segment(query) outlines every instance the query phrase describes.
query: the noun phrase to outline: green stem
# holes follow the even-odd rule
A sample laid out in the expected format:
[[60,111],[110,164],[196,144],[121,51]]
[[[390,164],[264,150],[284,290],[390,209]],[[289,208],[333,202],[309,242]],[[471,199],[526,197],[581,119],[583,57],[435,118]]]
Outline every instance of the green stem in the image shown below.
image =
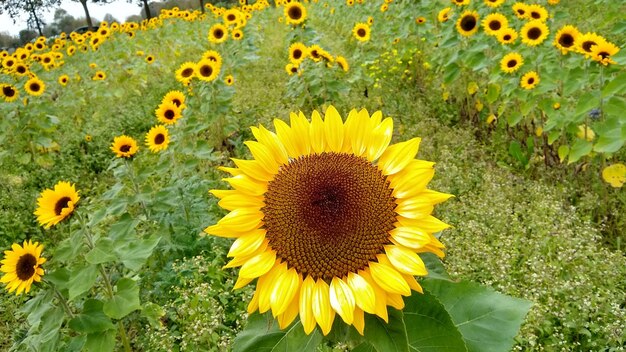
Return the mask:
[[70,319],[75,317],[71,310],[65,298],[58,290],[53,284],[48,282],[49,284],[52,288],[59,301],[63,307],[65,311],[70,318]]
[[[132,165],[128,160],[129,159],[125,159],[125,163],[127,167],[128,174],[130,179],[136,196],[140,196],[140,190],[137,182],[135,178],[135,174]],[[140,202],[143,212],[147,219],[149,219],[149,213],[146,205],[144,201],[142,199]]]

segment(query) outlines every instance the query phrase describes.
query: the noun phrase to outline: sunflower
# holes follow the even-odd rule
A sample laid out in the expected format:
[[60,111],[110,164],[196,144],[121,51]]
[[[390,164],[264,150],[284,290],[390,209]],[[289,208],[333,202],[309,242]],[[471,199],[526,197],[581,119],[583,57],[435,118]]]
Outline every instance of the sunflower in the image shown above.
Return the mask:
[[362,42],[365,42],[370,40],[370,34],[371,30],[369,26],[365,23],[357,23],[354,27],[352,31],[354,37],[358,40]]
[[371,26],[371,24],[372,26],[374,22],[374,18],[371,16],[369,16],[367,20],[367,24]]
[[498,32],[497,37],[498,41],[503,44],[511,44],[515,42],[518,37],[518,33],[514,29],[509,27],[509,28],[502,29],[502,30]]
[[251,127],[256,140],[246,142],[255,160],[232,159],[238,168],[228,170],[236,176],[226,179],[235,190],[211,190],[220,200],[218,204],[231,212],[215,224],[204,229],[207,234],[236,239],[227,255],[234,258],[226,267],[241,267],[235,288],[241,288],[256,279],[256,291],[248,306],[248,312],[271,310],[281,328],[285,328],[299,315],[305,333],[310,334],[318,324],[324,336],[329,333],[336,315],[362,333],[364,328],[364,311],[388,321],[387,304],[400,310],[405,306],[401,296],[411,296],[411,290],[423,292],[414,275],[425,276],[428,272],[417,253],[430,252],[443,257],[443,244],[432,234],[450,227],[430,215],[435,204],[446,201],[451,195],[425,189],[434,174],[433,163],[414,159],[420,143],[419,137],[389,146],[393,130],[393,121],[377,112],[370,116],[366,110],[351,111],[345,123],[335,108],[330,105],[323,120],[315,110],[310,123],[302,113],[291,115],[291,126],[281,120],[274,120],[276,134],[262,127]]
[[209,30],[208,40],[212,43],[218,44],[224,42],[228,37],[228,31],[227,27],[222,24],[217,24],[213,25]]
[[290,3],[284,6],[284,14],[287,25],[288,24],[298,25],[304,22],[307,16],[307,11],[305,6],[295,0]]
[[110,149],[115,153],[118,158],[130,158],[134,156],[137,152],[139,148],[138,148],[136,140],[131,137],[124,135],[115,137]]
[[145,143],[151,152],[156,153],[163,150],[167,149],[168,145],[170,141],[168,131],[166,127],[162,125],[156,125],[150,129],[145,138]]
[[621,50],[615,44],[605,41],[597,45],[592,46],[591,56],[593,60],[598,62],[605,66],[609,64],[617,64],[611,57],[617,54]]
[[300,73],[298,64],[297,66],[291,63],[287,63],[285,67],[285,70],[290,76],[294,74],[298,74]]
[[520,2],[516,2],[512,7],[514,14],[520,19],[527,19],[529,14],[528,13],[528,9],[527,11],[528,6],[527,4]]
[[335,59],[338,65],[342,70],[346,72],[349,71],[349,65],[346,59],[342,56],[337,56]]
[[221,66],[223,61],[221,56],[220,53],[214,50],[209,50],[205,51],[202,57],[202,59],[207,59],[213,61],[219,66]]
[[575,50],[576,46],[575,44],[577,39],[580,35],[580,33],[575,27],[570,25],[566,25],[557,32],[553,45],[560,49],[563,54],[565,54],[569,51]]
[[508,73],[512,73],[518,70],[523,64],[523,60],[522,56],[518,53],[513,52],[506,55],[501,59],[500,66],[502,71]]
[[538,74],[534,71],[530,71],[523,75],[520,82],[520,86],[526,90],[530,90],[536,87],[540,81]]
[[321,57],[320,52],[324,51],[319,45],[315,44],[308,48],[308,53],[312,60],[316,62],[318,62],[322,60],[322,55]]
[[504,3],[505,0],[484,0],[485,4],[490,7],[492,8],[496,8],[500,6]]
[[178,107],[182,109],[184,107],[185,99],[186,99],[185,95],[181,92],[177,90],[172,90],[174,91],[170,91],[162,98],[162,103],[169,102],[173,103]]
[[32,77],[25,83],[24,88],[26,92],[30,95],[35,96],[39,96],[43,94],[45,90],[45,84],[43,81],[36,77]]
[[33,282],[41,282],[41,278],[44,274],[44,270],[40,266],[46,262],[46,258],[40,257],[44,247],[37,242],[29,241],[23,241],[23,247],[15,243],[12,246],[12,250],[5,251],[4,259],[1,261],[2,265],[0,269],[4,274],[0,279],[0,282],[4,283],[9,293],[16,291],[16,295],[29,292]]
[[17,100],[19,96],[19,92],[16,88],[16,87],[9,84],[4,84],[0,85],[0,95],[4,100],[6,102],[11,102]]
[[546,21],[548,18],[548,12],[543,6],[536,4],[531,4],[527,6],[528,18],[534,20]]
[[184,62],[179,68],[176,72],[176,80],[186,85],[188,85],[195,76],[196,74],[196,64],[192,62]]
[[58,79],[58,83],[62,85],[62,86],[66,86],[70,79],[68,75],[61,75]]
[[13,71],[19,76],[25,76],[29,74],[29,67],[25,63],[19,62],[15,64],[14,67]]
[[69,182],[60,181],[55,185],[53,189],[46,189],[41,192],[40,196],[37,200],[37,210],[34,212],[40,225],[47,229],[63,220],[72,214],[79,199],[78,191],[75,190],[75,186],[70,184]]
[[196,76],[201,80],[206,81],[212,81],[216,79],[219,73],[220,68],[214,61],[203,59],[196,64],[197,70]]
[[382,4],[380,8],[381,13],[382,12],[386,12],[388,9],[388,4],[384,3],[386,4]]
[[308,56],[308,49],[304,44],[300,42],[297,42],[290,45],[289,50],[289,59],[293,64],[298,65]]
[[243,39],[243,31],[240,29],[236,29],[232,31],[232,36],[234,40],[239,40]]
[[449,17],[451,14],[452,9],[450,7],[446,7],[438,12],[438,16],[437,17],[439,22],[443,23],[444,22],[448,21]]
[[145,61],[149,64],[151,64],[155,61],[155,57],[152,55],[147,55],[145,59]]
[[16,63],[17,61],[12,57],[10,57],[3,60],[2,63],[3,68],[10,71]]
[[456,26],[457,29],[460,34],[468,37],[472,35],[477,32],[478,28],[479,14],[475,11],[465,11],[457,21]]
[[222,16],[224,23],[229,26],[234,25],[238,22],[240,15],[240,11],[234,8],[225,11]]
[[453,3],[457,5],[457,6],[461,6],[468,5],[470,4],[470,0],[451,0],[452,2]]
[[508,22],[507,18],[503,15],[499,13],[493,13],[486,16],[482,23],[484,30],[487,35],[497,36],[500,31],[504,29],[508,28]]
[[231,75],[227,75],[224,79],[225,84],[229,86],[232,86],[234,83],[234,77]]
[[426,18],[422,16],[419,17],[415,19],[416,23],[420,25],[426,23]]
[[606,42],[604,38],[594,33],[587,33],[582,35],[581,35],[576,38],[576,47],[579,52],[583,54],[587,57],[590,57],[592,53],[592,48],[593,46],[602,44]]
[[67,56],[72,56],[76,51],[76,47],[72,45],[67,48],[66,53],[69,55]]
[[522,27],[520,31],[522,39],[521,41],[529,46],[536,46],[542,43],[547,37],[549,33],[548,26],[543,22],[539,20],[533,20],[528,22]]
[[177,105],[172,102],[167,102],[163,101],[155,111],[156,116],[158,120],[162,123],[169,125],[176,123],[176,121],[182,117],[181,109]]

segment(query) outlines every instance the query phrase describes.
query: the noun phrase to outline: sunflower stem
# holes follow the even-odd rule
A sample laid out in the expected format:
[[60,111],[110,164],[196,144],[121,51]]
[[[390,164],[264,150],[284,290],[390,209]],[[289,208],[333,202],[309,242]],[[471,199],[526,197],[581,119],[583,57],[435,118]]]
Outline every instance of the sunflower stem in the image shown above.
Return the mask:
[[65,311],[70,318],[70,319],[75,317],[71,310],[65,298],[52,283],[49,283],[49,284],[53,290],[59,301],[63,307]]
[[[136,196],[140,196],[140,190],[136,180],[134,170],[131,163],[126,159],[125,158],[125,163],[127,167],[128,174],[130,179]],[[140,199],[140,203],[145,216],[146,216],[146,219],[149,219],[149,213],[146,205],[144,201]]]

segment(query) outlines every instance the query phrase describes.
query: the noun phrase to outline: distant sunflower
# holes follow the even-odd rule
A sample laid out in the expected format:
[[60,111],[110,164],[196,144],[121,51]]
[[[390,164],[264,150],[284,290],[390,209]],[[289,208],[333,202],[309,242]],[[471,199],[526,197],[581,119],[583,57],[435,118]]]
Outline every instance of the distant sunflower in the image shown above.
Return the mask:
[[2,61],[2,66],[7,70],[12,70],[17,61],[12,57],[8,57],[10,58],[7,58]]
[[69,56],[73,56],[76,51],[76,47],[72,45],[67,48],[66,52],[68,55]]
[[536,87],[540,81],[538,74],[534,71],[530,71],[523,75],[520,82],[520,86],[526,90],[530,90]]
[[25,76],[29,74],[29,67],[25,63],[19,62],[14,65],[14,69],[13,70],[16,75],[21,76]]
[[219,23],[214,25],[209,29],[209,33],[208,38],[211,43],[219,44],[220,43],[225,42],[228,37],[228,31],[227,27]]
[[240,15],[239,10],[238,10],[234,8],[225,11],[222,16],[223,19],[225,24],[229,26],[234,25],[238,22]]
[[232,169],[234,176],[225,180],[235,189],[210,191],[221,200],[217,203],[230,212],[215,224],[206,228],[204,232],[216,236],[236,239],[227,256],[234,258],[225,268],[241,267],[234,288],[238,289],[256,280],[256,291],[248,306],[248,313],[271,311],[283,330],[299,316],[305,334],[311,334],[318,324],[323,335],[329,334],[337,315],[363,335],[365,311],[388,321],[388,305],[400,310],[404,307],[403,297],[411,296],[411,291],[424,292],[414,276],[426,276],[428,272],[418,253],[433,253],[443,258],[444,246],[433,234],[450,226],[430,215],[435,205],[446,200],[452,196],[425,188],[434,175],[433,163],[415,159],[420,143],[420,137],[389,146],[393,130],[393,121],[378,112],[371,115],[365,110],[350,112],[345,123],[335,108],[331,106],[326,111],[324,119],[314,110],[310,123],[303,114],[292,114],[290,125],[278,119],[274,120],[276,134],[262,127],[251,127],[257,141],[246,141],[254,160],[232,159],[238,168]]
[[367,20],[367,24],[371,26],[371,24],[372,26],[374,22],[374,18],[371,16],[369,16]]
[[178,119],[182,118],[181,109],[172,102],[162,102],[159,106],[155,111],[155,114],[158,120],[162,123],[169,125],[176,123]]
[[335,59],[338,65],[342,70],[346,72],[349,71],[349,65],[346,59],[342,56],[337,56]]
[[514,53],[510,53],[504,56],[500,62],[500,66],[502,71],[508,73],[512,73],[518,70],[524,64],[522,56],[518,53]]
[[167,93],[162,99],[162,103],[169,102],[174,103],[177,107],[181,108],[182,105],[184,108],[185,99],[186,99],[185,95],[181,92],[177,90],[172,90]]
[[490,7],[492,8],[496,8],[500,6],[504,3],[505,0],[484,0],[485,4]]
[[388,4],[384,3],[386,4],[382,4],[380,8],[381,13],[382,12],[386,12],[388,9]]
[[63,85],[61,86],[66,86],[68,83],[70,79],[68,75],[61,75],[58,79],[59,84]]
[[522,42],[530,46],[536,46],[542,43],[548,37],[549,31],[548,26],[543,22],[539,20],[533,20],[528,22],[521,28],[520,33],[522,38]]
[[234,77],[231,75],[227,75],[224,79],[225,84],[229,86],[232,86],[234,83]]
[[422,16],[419,17],[415,19],[416,23],[420,25],[426,23],[426,18]]
[[220,53],[214,50],[209,50],[205,51],[202,57],[202,59],[207,59],[216,62],[217,65],[221,67],[222,63],[222,57]]
[[320,54],[323,50],[319,45],[315,44],[308,48],[308,53],[312,60],[316,62],[318,62],[322,60],[322,56]]
[[567,53],[568,51],[572,51],[576,49],[576,40],[581,34],[575,27],[570,25],[566,25],[557,32],[553,45],[560,49],[563,54]]
[[495,36],[499,35],[497,34],[504,29],[508,28],[508,22],[507,18],[503,15],[499,13],[493,13],[486,16],[482,23],[484,30],[487,35]]
[[55,185],[53,189],[44,189],[37,200],[37,208],[34,213],[35,214],[40,225],[47,229],[60,222],[72,214],[80,198],[74,186],[68,182],[60,181]]
[[300,3],[296,1],[292,1],[284,6],[284,13],[285,19],[287,24],[291,24],[296,25],[303,23],[306,19],[307,15],[307,11],[305,6]]
[[12,102],[18,99],[19,95],[19,91],[17,90],[15,86],[8,84],[1,84],[0,87],[0,95],[4,100],[6,102]]
[[529,14],[527,10],[528,6],[527,4],[520,2],[516,2],[512,7],[514,14],[520,19],[527,19]]
[[16,295],[29,292],[33,282],[41,282],[41,278],[44,274],[44,270],[40,266],[46,262],[46,258],[42,257],[43,246],[36,242],[28,241],[23,241],[23,246],[14,243],[11,250],[5,251],[0,270],[4,275],[0,278],[0,282],[5,284],[9,293],[16,292]]
[[139,148],[138,148],[136,140],[131,137],[124,135],[115,137],[110,149],[115,153],[118,158],[130,158],[134,156],[137,152]]
[[514,29],[509,27],[509,28],[502,29],[502,30],[498,32],[497,38],[500,43],[505,44],[511,44],[515,42],[518,37],[518,33]]
[[477,32],[478,28],[479,14],[475,11],[465,11],[459,18],[456,23],[456,27],[458,31],[461,35],[469,37]]
[[232,36],[234,40],[242,40],[244,35],[242,30],[240,29],[236,29],[232,31]]
[[167,149],[170,141],[169,137],[169,133],[166,127],[162,125],[156,125],[150,129],[145,138],[145,143],[151,152],[156,153],[163,150]]
[[452,2],[458,6],[463,6],[468,5],[470,4],[470,0],[451,0]]
[[103,71],[97,71],[92,78],[92,80],[96,81],[97,80],[105,80],[106,78],[107,77],[105,72]]
[[619,47],[607,41],[605,41],[597,45],[592,46],[591,51],[591,56],[593,60],[598,62],[603,65],[606,66],[610,64],[617,64],[611,57],[614,56],[620,51]]
[[196,74],[196,64],[192,62],[184,62],[179,68],[176,72],[176,80],[186,85],[188,85],[195,76]]
[[148,64],[152,64],[155,60],[155,59],[154,55],[147,55],[145,59],[145,60]]
[[300,66],[289,63],[285,66],[285,70],[290,76],[294,74],[298,74],[299,72],[299,67]]
[[36,77],[32,77],[24,84],[24,88],[26,92],[30,95],[35,96],[39,96],[43,94],[45,90],[45,84],[43,81]]
[[203,81],[212,81],[216,79],[219,73],[220,68],[214,61],[203,59],[196,64],[197,72],[196,74],[197,78]]
[[297,42],[290,45],[289,50],[289,59],[293,64],[298,65],[308,56],[308,51],[307,46],[300,42]]
[[362,42],[365,42],[370,40],[370,34],[371,30],[369,26],[365,23],[357,23],[353,28],[352,32],[354,37],[358,40]]
[[585,33],[585,34],[578,36],[576,42],[576,47],[579,52],[587,57],[591,57],[592,53],[592,46],[599,45],[604,43],[607,41],[603,37],[598,35],[595,33]]
[[438,21],[442,23],[448,21],[450,15],[452,10],[450,7],[446,7],[438,12]]
[[528,14],[528,18],[532,20],[546,21],[548,18],[548,12],[543,6],[536,4],[531,4],[527,6],[526,10]]

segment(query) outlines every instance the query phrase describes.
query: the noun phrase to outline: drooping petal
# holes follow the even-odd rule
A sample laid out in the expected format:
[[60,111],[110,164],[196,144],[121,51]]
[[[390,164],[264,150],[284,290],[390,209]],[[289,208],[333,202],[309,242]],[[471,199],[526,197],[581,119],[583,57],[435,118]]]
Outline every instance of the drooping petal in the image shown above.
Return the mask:
[[417,219],[411,219],[404,217],[398,215],[398,220],[402,225],[410,227],[416,227],[421,229],[429,233],[433,233],[441,231],[450,227],[450,225],[446,224],[440,220],[432,216],[428,216],[423,218]]
[[400,199],[395,200],[398,204],[394,210],[397,214],[405,217],[410,218],[416,219],[425,217],[431,214],[434,208],[433,204],[429,200],[425,198],[415,197]]
[[352,324],[354,317],[355,299],[354,294],[350,287],[341,278],[334,277],[331,282],[330,287],[330,303],[333,309],[339,314],[346,324]]
[[375,314],[376,305],[375,301],[376,297],[373,287],[363,277],[356,273],[350,272],[347,277],[347,283],[353,291],[356,301],[356,305],[365,311],[371,314]]
[[410,296],[410,288],[407,283],[398,271],[391,267],[390,266],[375,262],[370,262],[369,268],[373,279],[381,288],[390,293],[397,293],[406,296]]
[[294,321],[298,314],[299,310],[299,303],[297,298],[299,295],[299,289],[296,293],[296,298],[292,300],[289,306],[284,313],[278,316],[277,318],[279,325],[280,329],[285,329]]
[[395,245],[387,245],[384,246],[387,257],[393,266],[402,273],[421,276],[426,276],[428,273],[422,260],[417,254],[409,249]]
[[263,243],[265,239],[266,229],[258,229],[238,238],[231,246],[227,256],[229,257],[242,256],[247,256],[251,254],[259,248]]
[[259,293],[259,312],[264,313],[268,311],[271,307],[271,302],[270,300],[273,289],[276,283],[276,279],[284,272],[287,271],[287,265],[284,263],[276,263],[272,269],[264,275],[260,277],[257,281],[257,290]]
[[370,273],[370,268],[365,270],[359,271],[359,275],[363,277],[371,286],[374,290],[376,299],[375,300],[375,314],[381,318],[386,322],[388,322],[388,317],[387,304],[386,300],[387,294],[375,281],[372,277]]
[[413,138],[413,139],[395,144],[388,147],[379,158],[378,165],[379,169],[383,172],[384,175],[392,175],[402,170],[408,165],[410,161],[414,159],[418,151],[421,140],[421,138]]
[[301,277],[294,268],[292,268],[282,273],[279,277],[277,277],[275,285],[270,297],[270,306],[274,317],[284,313],[287,309],[298,292],[302,281]]
[[240,277],[249,278],[256,278],[267,273],[273,267],[276,260],[276,252],[272,250],[267,250],[249,259],[245,264],[242,265],[239,274]]
[[364,336],[364,323],[365,325],[364,318],[364,311],[358,307],[356,307],[354,312],[354,316],[353,325],[360,335]]
[[299,308],[299,314],[305,333],[308,335],[313,331],[316,325],[316,320],[313,314],[313,297],[315,290],[315,282],[310,275],[303,280],[300,291]]
[[314,287],[312,303],[312,309],[314,317],[321,329],[324,336],[326,336],[331,330],[335,315],[335,312],[330,304],[329,290],[329,286],[323,279],[318,279]]
[[424,231],[419,228],[402,226],[398,226],[389,232],[393,240],[404,246],[409,248],[416,249],[423,247],[431,242],[430,235]]
[[253,279],[249,278],[245,278],[239,277],[238,278],[235,284],[234,285],[233,290],[235,290],[243,287],[250,283]]

